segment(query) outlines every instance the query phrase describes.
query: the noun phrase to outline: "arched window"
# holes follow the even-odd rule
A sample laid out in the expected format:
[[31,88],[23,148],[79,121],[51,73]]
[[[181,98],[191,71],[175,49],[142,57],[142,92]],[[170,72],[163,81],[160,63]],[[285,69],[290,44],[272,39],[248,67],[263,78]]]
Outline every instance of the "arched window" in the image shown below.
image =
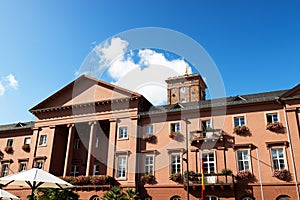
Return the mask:
[[205,200],[219,200],[219,198],[215,196],[207,196],[206,195]]
[[91,197],[90,200],[100,200],[99,196],[95,195]]
[[286,195],[281,195],[277,197],[276,200],[290,200],[290,197]]
[[249,197],[246,197],[242,198],[242,200],[253,200],[253,198]]
[[178,195],[171,197],[170,200],[180,200],[180,196],[176,196]]

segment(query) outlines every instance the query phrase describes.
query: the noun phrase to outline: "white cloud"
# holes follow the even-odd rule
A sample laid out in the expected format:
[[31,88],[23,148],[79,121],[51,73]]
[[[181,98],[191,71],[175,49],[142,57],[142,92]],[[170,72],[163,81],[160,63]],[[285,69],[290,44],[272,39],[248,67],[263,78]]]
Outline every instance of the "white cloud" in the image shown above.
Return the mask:
[[8,83],[9,87],[14,88],[12,89],[17,89],[18,87],[18,82],[15,78],[14,75],[10,74],[7,76],[5,77],[7,78],[5,78]]
[[117,37],[116,38],[112,38],[111,40],[106,42],[103,44],[97,45],[93,50],[99,57],[99,61],[100,67],[107,66],[115,60],[121,56],[125,53],[128,46],[128,42],[125,40],[120,39],[122,38]]
[[6,90],[3,84],[0,82],[0,96],[3,96],[4,95]]
[[[115,37],[110,40],[98,45],[94,47],[91,55],[86,59],[81,68],[80,71],[76,72],[77,75],[85,73],[98,78],[102,76],[102,71],[107,68],[106,73],[112,80],[109,81],[122,87],[139,93],[143,95],[155,105],[165,104],[167,99],[167,85],[165,80],[173,76],[183,75],[186,71],[187,63],[182,59],[169,60],[167,54],[159,53],[151,49],[142,49],[137,52],[131,51],[133,50],[128,51],[129,42],[118,37]],[[187,67],[190,74],[192,72],[191,67]]]
[[[118,85],[128,89],[139,93],[146,97],[149,101],[155,105],[159,105],[166,104],[167,100],[167,85],[165,80],[173,76],[183,75],[185,73],[187,64],[183,59],[168,60],[163,54],[150,49],[138,50],[138,55],[140,59],[139,63],[135,64],[132,57],[124,57],[120,58],[112,63],[108,71],[109,75],[113,78]],[[188,67],[189,73],[191,72],[191,67]]]

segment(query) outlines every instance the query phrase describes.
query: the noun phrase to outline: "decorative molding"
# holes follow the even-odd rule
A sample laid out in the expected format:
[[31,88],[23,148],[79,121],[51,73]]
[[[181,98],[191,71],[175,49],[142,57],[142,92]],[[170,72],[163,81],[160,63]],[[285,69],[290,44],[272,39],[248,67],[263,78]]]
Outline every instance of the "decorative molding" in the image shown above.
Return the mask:
[[273,141],[269,142],[265,142],[268,149],[269,148],[275,146],[283,146],[288,147],[289,146],[289,142],[287,141]]

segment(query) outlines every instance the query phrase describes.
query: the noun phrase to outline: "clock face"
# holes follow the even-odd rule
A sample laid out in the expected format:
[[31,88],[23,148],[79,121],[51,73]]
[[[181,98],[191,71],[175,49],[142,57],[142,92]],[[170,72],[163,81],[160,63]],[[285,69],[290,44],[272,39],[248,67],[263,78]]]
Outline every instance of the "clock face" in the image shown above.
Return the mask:
[[183,87],[179,89],[181,90],[180,91],[181,93],[185,93],[185,88]]

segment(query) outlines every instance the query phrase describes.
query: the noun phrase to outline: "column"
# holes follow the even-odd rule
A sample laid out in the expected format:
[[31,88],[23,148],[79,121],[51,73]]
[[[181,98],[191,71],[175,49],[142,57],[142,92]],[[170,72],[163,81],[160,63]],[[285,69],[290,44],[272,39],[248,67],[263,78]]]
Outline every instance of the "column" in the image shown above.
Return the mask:
[[110,129],[109,138],[108,142],[109,142],[108,146],[108,150],[107,167],[107,175],[114,177],[115,159],[116,142],[117,130],[117,119],[110,119]]
[[67,171],[69,166],[67,165],[69,165],[70,151],[71,147],[72,149],[71,145],[71,141],[73,141],[74,135],[74,124],[69,124],[67,125],[68,129],[68,139],[67,143],[66,152],[64,166],[63,176],[65,177],[67,175]]
[[88,124],[92,127],[90,127],[89,143],[88,150],[87,161],[86,176],[88,176],[92,173],[90,171],[91,169],[91,162],[92,154],[93,144],[95,132],[95,128],[96,122],[94,121],[95,122],[91,122]]

